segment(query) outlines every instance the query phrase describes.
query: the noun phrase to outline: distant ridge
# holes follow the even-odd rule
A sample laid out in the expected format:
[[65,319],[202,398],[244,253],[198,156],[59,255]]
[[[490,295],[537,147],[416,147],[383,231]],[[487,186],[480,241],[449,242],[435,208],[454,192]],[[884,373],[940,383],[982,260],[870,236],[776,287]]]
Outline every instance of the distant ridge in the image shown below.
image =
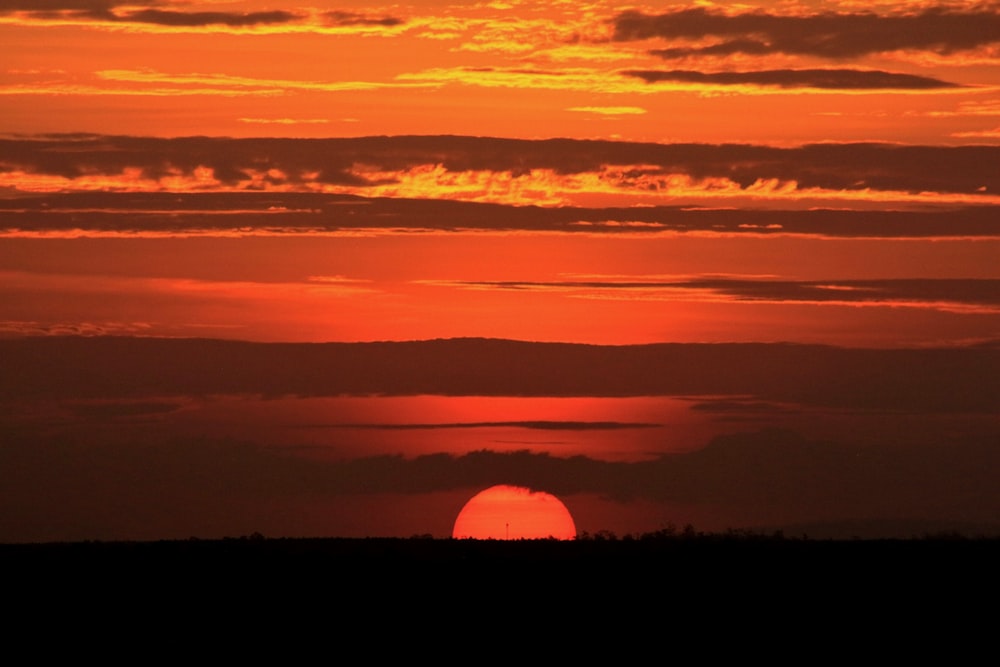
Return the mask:
[[784,525],[780,527],[760,529],[761,534],[767,534],[779,530],[787,537],[814,540],[937,540],[960,539],[986,539],[1000,541],[1000,524],[974,523],[960,521],[908,519],[860,519],[850,520],[816,522]]

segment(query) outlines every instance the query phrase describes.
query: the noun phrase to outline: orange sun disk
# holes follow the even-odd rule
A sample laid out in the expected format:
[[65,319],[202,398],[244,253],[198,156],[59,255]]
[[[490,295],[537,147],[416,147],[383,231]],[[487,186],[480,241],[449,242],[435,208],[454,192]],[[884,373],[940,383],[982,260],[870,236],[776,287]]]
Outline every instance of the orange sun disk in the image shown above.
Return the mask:
[[563,503],[551,494],[517,486],[497,485],[480,492],[468,501],[462,509],[454,524],[453,537],[459,539],[469,538],[480,539],[541,539],[552,538],[567,540],[576,538],[576,528],[572,517]]

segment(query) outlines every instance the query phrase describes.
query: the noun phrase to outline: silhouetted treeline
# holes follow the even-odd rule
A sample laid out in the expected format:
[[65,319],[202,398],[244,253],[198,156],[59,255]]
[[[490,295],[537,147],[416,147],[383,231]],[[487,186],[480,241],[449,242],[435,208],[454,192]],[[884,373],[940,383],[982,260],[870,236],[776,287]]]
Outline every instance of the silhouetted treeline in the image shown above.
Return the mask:
[[701,532],[688,525],[680,529],[672,526],[646,533],[617,535],[611,531],[583,532],[575,540],[539,539],[521,539],[511,540],[438,538],[425,534],[404,538],[267,538],[258,533],[239,537],[151,541],[95,541],[12,544],[0,544],[0,554],[6,562],[23,558],[44,562],[83,560],[164,558],[169,560],[202,559],[206,562],[236,558],[299,558],[349,562],[504,560],[573,560],[590,558],[640,560],[645,558],[698,553],[811,553],[836,552],[844,554],[913,553],[941,548],[961,550],[967,553],[983,549],[1000,554],[1000,536],[970,536],[952,532],[929,534],[903,539],[812,539],[807,536],[787,536],[782,531],[762,532],[747,530],[730,530],[722,532]]
[[831,611],[839,605],[861,605],[852,614],[923,609],[930,599],[948,605],[972,591],[984,596],[995,586],[1000,538],[965,538],[953,535],[928,536],[903,540],[821,540],[734,531],[714,535],[683,529],[620,537],[603,532],[572,541],[405,538],[270,539],[257,535],[236,538],[138,542],[90,542],[0,545],[0,561],[21,585],[11,608],[33,607],[47,615],[73,609],[72,619],[94,611],[90,605],[115,601],[113,612],[130,617],[145,608],[160,614],[166,609],[215,624],[219,612],[259,615],[320,614],[325,621],[337,612],[381,622],[387,613],[403,614],[408,623],[427,618],[463,617],[512,604],[532,610],[553,607],[553,615],[577,614],[590,619],[654,613],[656,618],[699,620],[729,618],[742,624],[765,613],[768,619]]

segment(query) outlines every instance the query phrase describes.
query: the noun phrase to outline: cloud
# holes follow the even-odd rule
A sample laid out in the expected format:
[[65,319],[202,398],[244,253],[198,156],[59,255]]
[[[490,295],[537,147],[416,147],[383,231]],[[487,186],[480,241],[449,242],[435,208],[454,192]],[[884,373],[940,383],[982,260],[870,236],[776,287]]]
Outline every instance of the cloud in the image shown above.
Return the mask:
[[[932,117],[984,117],[1000,116],[1000,100],[993,100],[971,101],[961,102],[956,110],[935,110],[922,112],[925,115]],[[922,115],[921,112],[910,112],[915,115]]]
[[462,456],[432,455],[409,460],[402,457],[374,457],[346,462],[340,470],[329,469],[331,479],[353,491],[402,490],[415,494],[465,485],[484,487],[497,482],[547,489],[562,497],[580,493],[596,493],[616,498],[693,503],[703,502],[808,507],[811,513],[835,505],[835,512],[866,514],[899,511],[898,503],[905,503],[911,511],[921,506],[926,512],[939,503],[953,511],[959,506],[971,511],[980,500],[995,508],[1000,502],[990,471],[1000,460],[1000,449],[987,441],[919,447],[877,446],[864,450],[826,442],[811,441],[790,431],[769,430],[716,437],[706,448],[685,454],[670,454],[648,462],[606,462],[580,456],[565,459],[528,451],[503,454],[487,451],[473,452]]
[[392,27],[404,24],[404,20],[391,16],[375,17],[360,13],[344,11],[329,11],[322,14],[323,19],[329,24],[339,26],[373,26]]
[[262,187],[265,174],[282,173],[286,187],[345,186],[353,193],[390,191],[410,177],[419,178],[415,192],[438,197],[436,188],[457,183],[454,174],[503,175],[508,187],[520,181],[537,188],[599,189],[608,193],[679,193],[673,188],[705,186],[713,197],[729,194],[779,195],[814,189],[839,194],[855,192],[867,199],[876,199],[879,191],[894,193],[936,193],[934,200],[943,201],[942,194],[955,193],[971,199],[1000,195],[1000,173],[982,166],[1000,163],[1000,146],[925,146],[871,143],[813,144],[789,148],[742,144],[665,144],[563,139],[531,140],[458,136],[394,136],[316,139],[190,137],[170,138],[84,135],[0,139],[0,181],[16,187],[15,175],[77,179],[123,178],[127,173],[145,190],[163,179],[198,179],[198,187],[235,188]]
[[[122,0],[0,0],[0,14],[19,14],[21,20],[30,19],[39,22],[70,22],[99,27],[107,27],[117,24],[136,30],[143,26],[150,30],[184,31],[202,29],[237,31],[275,31],[286,25],[292,30],[306,30],[328,34],[342,34],[351,33],[372,34],[405,25],[405,20],[389,15],[377,15],[348,11],[321,11],[304,8],[294,11],[283,10],[235,11],[190,11],[185,3],[151,0],[126,1]],[[173,9],[179,5],[184,9]]]
[[652,93],[650,89],[628,79],[601,69],[586,67],[565,67],[557,69],[544,69],[533,67],[478,67],[459,66],[431,68],[416,72],[408,72],[397,75],[396,79],[400,81],[421,83],[427,85],[459,84],[489,88],[535,89],[584,92],[589,94],[600,93]]
[[245,12],[205,11],[186,12],[156,8],[169,3],[153,0],[0,0],[0,13],[29,12],[38,16],[57,16],[62,12],[68,12],[72,16],[112,21],[153,24],[166,26],[189,27],[216,25],[232,27],[247,27],[265,24],[285,23],[302,19],[303,15],[281,10]]
[[88,419],[104,420],[111,419],[125,419],[153,417],[178,411],[183,407],[182,403],[162,401],[103,401],[101,402],[72,402],[65,405],[77,416]]
[[66,18],[120,23],[141,24],[183,28],[217,26],[233,28],[244,28],[298,22],[306,17],[302,14],[281,10],[245,12],[207,11],[189,12],[155,8],[165,3],[152,1],[126,2],[119,0],[45,0],[26,2],[22,0],[0,0],[0,13],[26,12],[32,17],[44,19]]
[[74,336],[141,335],[148,334],[153,326],[148,322],[101,321],[46,323],[42,323],[35,321],[13,320],[0,320],[0,336]]
[[967,50],[1000,42],[1000,14],[994,9],[955,10],[945,7],[933,7],[911,14],[829,13],[797,15],[780,15],[762,11],[728,14],[701,8],[679,10],[651,16],[635,11],[622,12],[613,21],[615,41],[627,41],[657,38],[669,40],[710,40],[709,44],[686,45],[656,50],[655,54],[666,59],[706,55],[722,56],[736,54],[758,55],[779,54],[801,55],[840,59],[898,50],[921,50],[945,54],[960,50]]
[[[995,524],[1000,504],[994,472],[1000,464],[1000,452],[993,441],[977,440],[928,446],[855,446],[810,440],[790,431],[766,430],[718,437],[701,450],[639,462],[610,462],[582,456],[559,458],[545,453],[477,451],[463,455],[381,456],[327,462],[291,456],[279,449],[224,441],[172,441],[168,438],[120,444],[90,444],[73,437],[56,439],[17,433],[0,443],[0,466],[8,472],[3,491],[10,502],[0,541],[9,542],[63,539],[158,539],[180,537],[297,530],[309,511],[302,503],[322,508],[324,501],[349,502],[386,493],[411,507],[419,494],[480,489],[499,483],[544,489],[568,502],[581,493],[615,500],[712,506],[722,529],[825,520],[874,519],[915,519]],[[327,512],[319,524],[324,534],[344,534],[347,526]],[[364,530],[378,531],[379,514],[367,514]],[[271,514],[276,506],[286,510],[277,522]]]
[[271,124],[286,125],[309,124],[327,124],[331,120],[324,118],[259,118],[241,117],[236,120],[241,123],[254,124]]
[[868,70],[838,69],[805,69],[799,70],[784,69],[778,70],[739,72],[716,72],[710,73],[685,70],[642,70],[624,71],[625,75],[642,79],[648,83],[667,82],[690,83],[718,86],[730,86],[745,85],[790,88],[842,89],[859,90],[924,90],[957,87],[957,84],[923,76]]
[[691,410],[719,415],[722,420],[740,421],[764,415],[787,414],[794,414],[798,411],[792,406],[761,401],[743,400],[736,398],[724,397],[726,398],[715,398],[701,399],[689,405]]
[[[170,396],[255,394],[273,396],[397,395],[494,396],[749,396],[761,401],[786,402],[840,409],[886,410],[922,414],[996,413],[1000,392],[1000,347],[878,350],[783,344],[661,344],[630,346],[600,346],[479,339],[461,339],[390,343],[269,344],[204,340],[98,337],[42,337],[0,340],[0,354],[5,360],[5,373],[0,376],[0,400],[139,399]],[[204,373],[203,359],[212,359],[213,374]],[[995,296],[998,281],[989,281]]]
[[194,72],[172,74],[149,69],[107,69],[94,72],[92,82],[83,83],[65,77],[51,78],[43,81],[0,85],[0,95],[24,96],[29,95],[68,96],[148,96],[152,97],[200,95],[228,97],[245,96],[282,96],[297,91],[322,92],[330,93],[384,89],[423,88],[432,87],[437,84],[414,82],[325,81],[294,79],[268,79],[212,73]]
[[143,23],[176,27],[194,27],[216,25],[232,27],[250,27],[259,25],[280,24],[301,20],[301,15],[281,10],[240,13],[211,11],[189,12],[181,12],[169,10],[145,9],[112,16],[114,20],[126,22]]
[[[450,231],[539,232],[554,231],[578,234],[678,234],[805,235],[842,238],[999,238],[996,206],[940,207],[910,210],[770,210],[762,208],[701,209],[675,206],[611,207],[544,207],[432,199],[407,199],[301,192],[115,192],[93,191],[0,198],[0,234],[171,235],[175,234],[262,235],[289,233],[335,233],[415,231]],[[276,183],[290,177],[274,171],[267,178]]]
[[[118,69],[100,71],[95,74],[102,80],[124,82],[134,84],[166,84],[192,87],[193,91],[207,90],[209,94],[229,94],[224,90],[229,89],[241,95],[247,91],[263,94],[281,95],[293,90],[333,92],[406,87],[425,87],[431,84],[382,83],[359,81],[315,81],[288,79],[265,79],[208,73],[169,74],[152,70],[137,70]],[[141,94],[142,88],[135,91]]]
[[986,130],[979,130],[959,132],[955,132],[950,135],[959,138],[973,138],[996,139],[1000,139],[1000,127]]
[[687,280],[640,280],[535,282],[468,282],[455,284],[479,288],[514,290],[529,290],[536,289],[570,291],[580,296],[595,298],[612,298],[617,291],[624,298],[634,299],[638,293],[654,297],[658,293],[675,295],[679,292],[692,292],[712,301],[720,296],[740,301],[845,305],[863,305],[922,308],[959,312],[1000,313],[1000,279],[905,279],[809,281],[708,279]]
[[52,11],[86,11],[109,10],[117,6],[154,6],[162,3],[152,0],[137,0],[133,1],[117,0],[0,0],[0,12],[29,11],[47,12]]
[[640,107],[628,106],[583,106],[569,108],[566,110],[577,112],[591,113],[603,116],[643,115],[647,113],[646,109]]
[[345,423],[312,425],[313,427],[326,428],[368,429],[381,430],[424,430],[447,429],[471,429],[505,427],[521,428],[531,430],[557,431],[568,430],[574,431],[660,428],[664,424],[639,422],[594,421],[567,421],[534,420],[530,421],[499,421],[477,422],[431,423]]

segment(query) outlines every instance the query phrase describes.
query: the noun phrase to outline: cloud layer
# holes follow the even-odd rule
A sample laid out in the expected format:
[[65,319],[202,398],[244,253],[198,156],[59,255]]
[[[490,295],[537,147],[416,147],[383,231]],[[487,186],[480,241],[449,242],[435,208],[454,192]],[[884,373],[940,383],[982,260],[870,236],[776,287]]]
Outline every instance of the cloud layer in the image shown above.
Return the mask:
[[81,135],[0,139],[0,177],[17,187],[16,175],[57,177],[68,180],[63,187],[73,188],[73,180],[132,177],[145,189],[163,179],[201,179],[196,187],[236,188],[342,186],[377,192],[377,187],[398,184],[408,175],[422,174],[431,188],[436,180],[435,169],[447,174],[503,173],[511,177],[539,178],[544,171],[559,179],[594,174],[604,187],[617,191],[666,189],[681,176],[691,183],[713,182],[720,192],[727,185],[748,192],[762,184],[791,184],[794,188],[871,193],[878,191],[956,193],[975,196],[1000,194],[1000,173],[985,166],[1000,163],[1000,146],[925,146],[867,143],[826,143],[787,148],[741,144],[666,144],[562,139],[526,140],[463,136],[407,136],[324,139],[239,139],[196,137],[175,138]]
[[972,206],[911,210],[791,210],[694,208],[678,206],[608,207],[545,207],[428,199],[410,199],[310,193],[223,192],[208,193],[77,192],[0,198],[0,234],[15,235],[74,233],[103,234],[229,234],[334,233],[364,231],[496,231],[562,232],[570,234],[626,234],[799,235],[846,238],[992,238],[1000,236],[994,206]]
[[[884,446],[860,448],[810,440],[788,431],[762,431],[719,437],[700,451],[643,462],[615,463],[584,457],[560,458],[541,453],[477,451],[465,455],[383,456],[333,462],[290,457],[273,448],[230,442],[162,442],[101,446],[14,437],[0,444],[0,465],[9,472],[2,490],[18,512],[0,524],[0,540],[7,542],[61,539],[130,539],[215,537],[261,531],[269,535],[348,535],[365,529],[327,510],[319,520],[309,521],[317,509],[334,502],[355,506],[361,498],[384,499],[366,513],[370,522],[420,502],[420,495],[459,491],[461,497],[500,482],[547,490],[572,505],[579,495],[593,495],[619,502],[707,505],[715,509],[715,530],[768,527],[775,529],[834,521],[849,522],[866,516],[861,529],[872,523],[900,521],[909,526],[958,526],[994,532],[1000,503],[993,472],[1000,463],[993,443],[977,441],[913,448]],[[411,518],[409,534],[433,532],[447,536],[452,516]],[[886,537],[885,524],[877,536]]]
[[[1000,408],[1000,348],[866,350],[783,344],[662,344],[616,347],[469,339],[390,343],[268,344],[192,340],[54,337],[0,340],[0,350],[9,361],[0,385],[0,399],[145,398],[153,396],[255,393],[266,395],[330,396],[343,395],[600,396],[681,395],[753,395],[763,400],[790,401],[825,407],[926,412],[993,412]],[[215,373],[207,375],[198,369],[209,358]]]

